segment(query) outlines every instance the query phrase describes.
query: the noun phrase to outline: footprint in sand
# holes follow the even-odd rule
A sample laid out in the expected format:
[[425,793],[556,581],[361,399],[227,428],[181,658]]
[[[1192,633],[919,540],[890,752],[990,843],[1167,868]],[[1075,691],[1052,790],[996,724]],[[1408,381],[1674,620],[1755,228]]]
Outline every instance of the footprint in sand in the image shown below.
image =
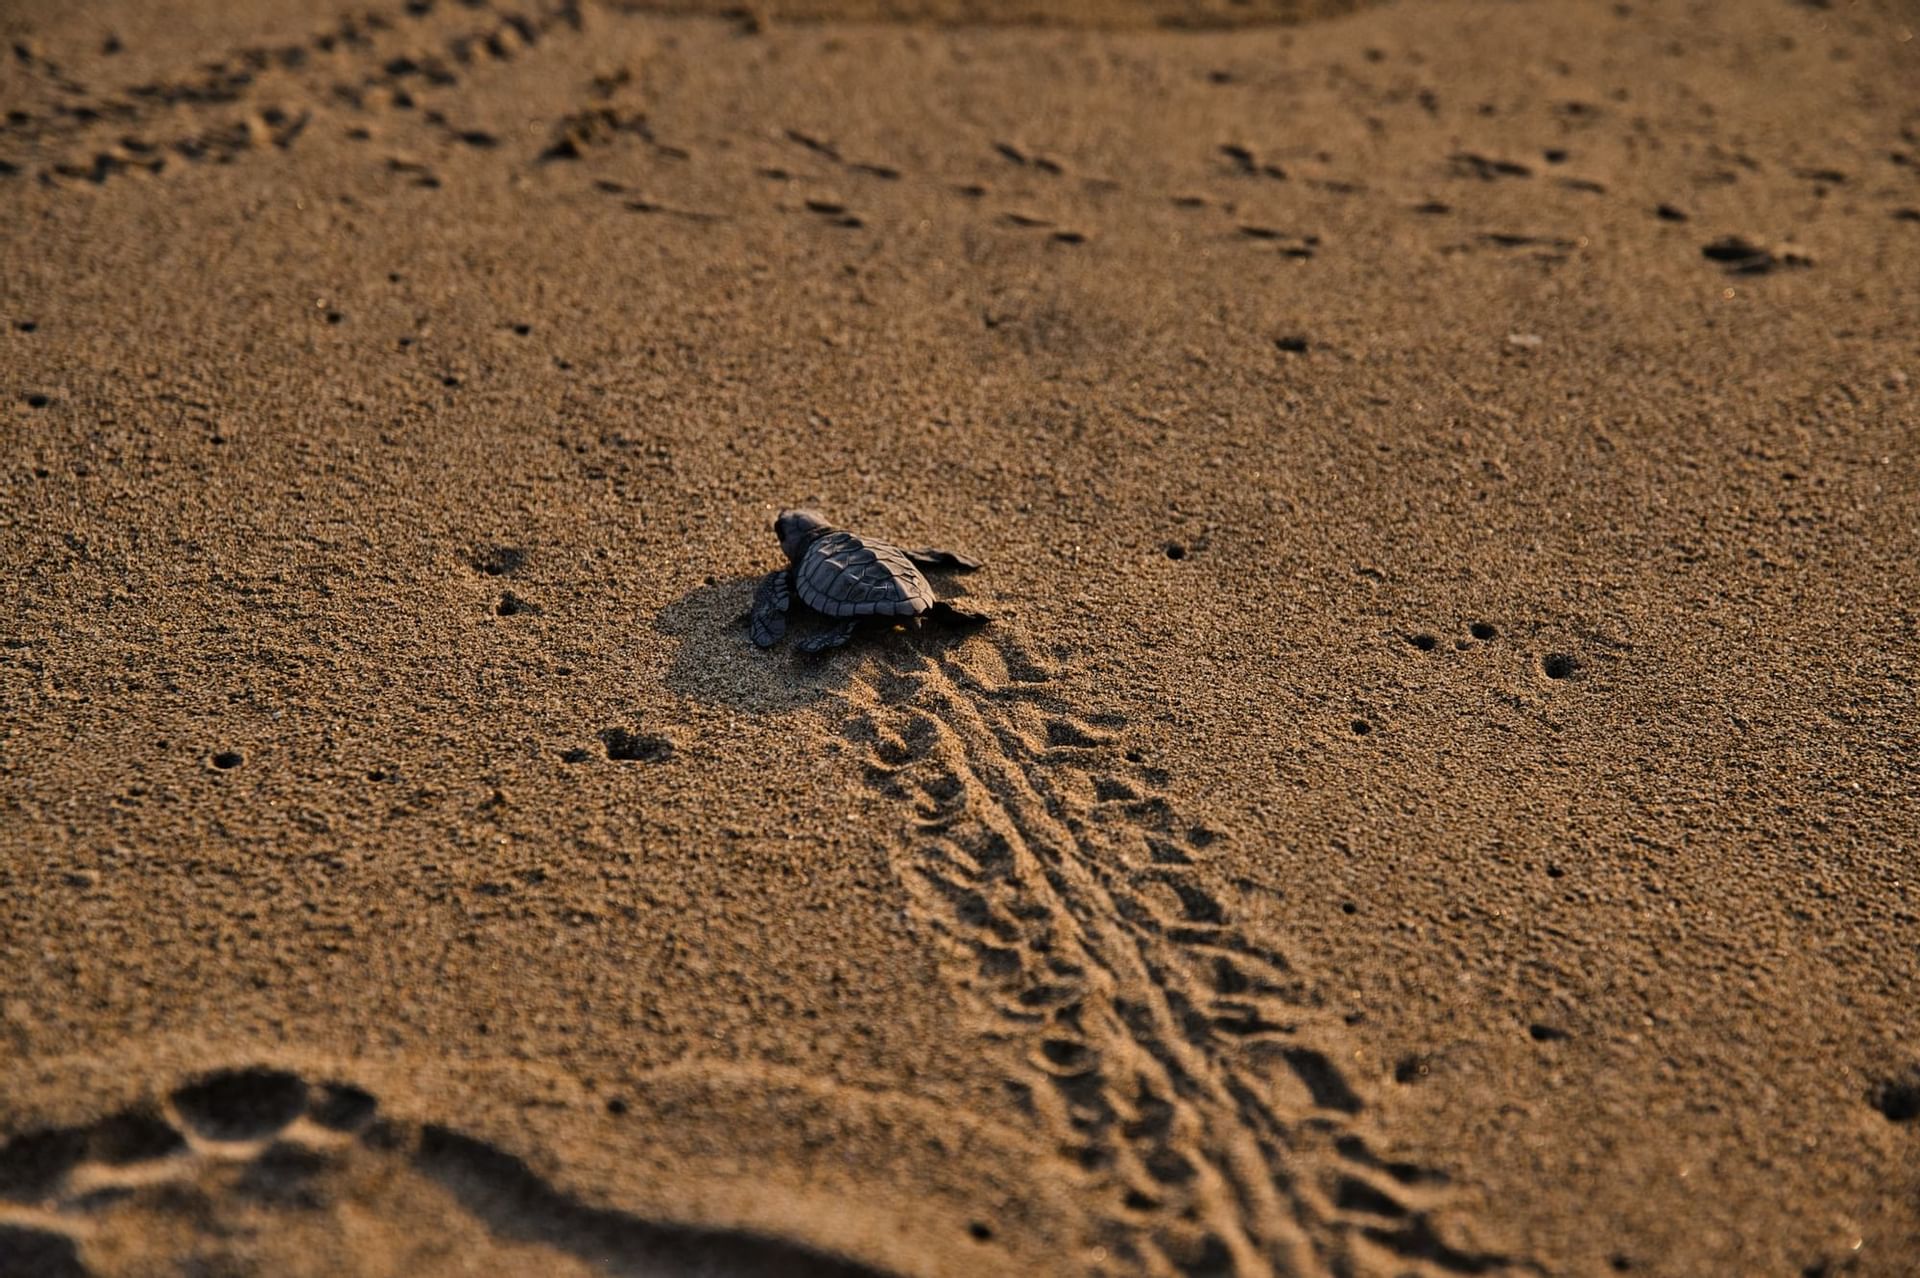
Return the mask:
[[238,1068],[188,1080],[162,1098],[78,1125],[21,1132],[0,1145],[0,1273],[9,1278],[108,1278],[167,1274],[376,1275],[397,1277],[523,1273],[566,1278],[610,1274],[672,1278],[714,1275],[874,1278],[874,1271],[769,1238],[669,1225],[589,1204],[555,1188],[514,1155],[445,1125],[408,1123],[384,1114],[378,1098],[354,1084],[259,1068]]

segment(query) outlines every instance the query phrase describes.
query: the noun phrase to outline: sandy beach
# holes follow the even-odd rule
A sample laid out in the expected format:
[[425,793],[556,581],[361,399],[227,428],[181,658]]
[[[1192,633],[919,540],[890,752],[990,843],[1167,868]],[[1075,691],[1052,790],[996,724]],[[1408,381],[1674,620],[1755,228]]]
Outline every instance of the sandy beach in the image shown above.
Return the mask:
[[[12,0],[0,34],[0,1275],[51,1278],[518,1275],[1213,1276],[1914,1275],[1920,1252],[1920,10],[1907,3],[1631,3],[838,0],[756,4]],[[794,505],[900,547],[951,547],[984,567],[928,580],[986,626],[877,625],[818,656],[748,640],[756,583],[785,562],[771,521]]]

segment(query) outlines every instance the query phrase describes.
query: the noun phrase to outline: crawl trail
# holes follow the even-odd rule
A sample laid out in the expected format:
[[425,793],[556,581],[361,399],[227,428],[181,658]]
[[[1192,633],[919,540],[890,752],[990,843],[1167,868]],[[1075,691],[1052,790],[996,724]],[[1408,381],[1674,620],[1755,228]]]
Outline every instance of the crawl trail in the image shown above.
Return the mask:
[[880,793],[913,805],[913,818],[892,853],[918,919],[940,936],[952,978],[972,995],[989,1036],[1003,1046],[1008,1090],[1101,1189],[1105,1199],[1093,1271],[1177,1276],[1377,1273],[1481,1274],[1534,1267],[1449,1244],[1433,1219],[1444,1174],[1375,1155],[1360,1130],[1363,1102],[1324,1047],[1335,1031],[1289,960],[1237,927],[1202,863],[1221,833],[1184,820],[1156,786],[1167,779],[1120,738],[1121,716],[1070,714],[1050,671],[1010,639],[933,653],[895,646],[879,656],[880,669],[852,685],[844,735],[864,751],[867,782]]

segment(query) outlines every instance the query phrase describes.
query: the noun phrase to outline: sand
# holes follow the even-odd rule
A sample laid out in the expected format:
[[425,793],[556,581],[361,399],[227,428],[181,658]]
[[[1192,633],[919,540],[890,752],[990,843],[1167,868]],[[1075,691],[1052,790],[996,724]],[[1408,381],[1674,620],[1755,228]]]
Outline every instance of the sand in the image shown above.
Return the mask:
[[[1908,1275],[1920,1270],[1920,706],[1920,79],[1913,7],[1864,3],[1212,5],[1012,3],[683,6],[16,1],[0,12],[0,326],[0,1272],[10,1274]],[[984,570],[935,582],[993,624],[872,633],[821,659],[752,648],[743,621],[781,507],[805,502],[868,534],[979,555]]]

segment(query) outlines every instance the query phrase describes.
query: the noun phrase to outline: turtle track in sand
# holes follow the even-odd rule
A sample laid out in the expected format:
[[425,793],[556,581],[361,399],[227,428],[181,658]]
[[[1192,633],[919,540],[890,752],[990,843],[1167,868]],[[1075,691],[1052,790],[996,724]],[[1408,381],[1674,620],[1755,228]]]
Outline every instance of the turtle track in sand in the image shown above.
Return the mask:
[[350,1082],[312,1080],[279,1068],[243,1067],[196,1075],[165,1094],[78,1124],[25,1131],[0,1144],[0,1273],[12,1278],[88,1278],[97,1273],[156,1273],[155,1258],[164,1255],[170,1272],[348,1273],[370,1253],[339,1248],[340,1238],[385,1229],[384,1274],[496,1273],[803,1276],[807,1278],[875,1278],[879,1272],[758,1234],[665,1224],[583,1201],[548,1182],[522,1159],[481,1139],[439,1123],[406,1121],[385,1113],[376,1095]]
[[940,938],[947,972],[981,1014],[983,1033],[1000,1046],[1008,1091],[1098,1187],[1103,1205],[1090,1270],[1171,1276],[1532,1273],[1535,1264],[1450,1243],[1435,1216],[1446,1200],[1445,1173],[1375,1154],[1365,1133],[1365,1102],[1334,1059],[1339,1026],[1289,960],[1239,928],[1203,863],[1222,832],[1186,820],[1156,787],[1167,779],[1124,743],[1122,716],[1071,714],[1049,668],[1003,635],[935,653],[889,645],[850,687],[843,735],[861,751],[867,785],[914,810],[891,854],[917,920]]

